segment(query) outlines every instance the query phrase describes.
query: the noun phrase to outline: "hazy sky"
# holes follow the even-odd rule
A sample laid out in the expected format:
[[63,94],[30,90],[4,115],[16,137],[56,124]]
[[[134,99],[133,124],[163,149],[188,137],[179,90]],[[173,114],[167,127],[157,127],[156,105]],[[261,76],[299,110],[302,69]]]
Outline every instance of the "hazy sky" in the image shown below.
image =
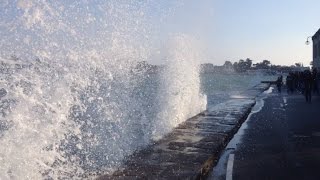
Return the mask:
[[[4,10],[0,12],[0,35],[4,37],[13,34],[13,38],[0,39],[0,46],[5,48],[12,39],[17,40],[19,45],[22,38],[18,37],[19,31],[14,34],[11,30],[11,24],[15,25],[18,30],[20,23],[10,23],[14,20],[20,22],[23,10],[19,9],[19,4],[25,4],[25,9],[31,16],[24,16],[26,24],[32,24],[35,28],[39,27],[45,30],[43,24],[55,29],[55,24],[62,24],[59,22],[65,20],[63,28],[69,25],[73,31],[81,31],[90,30],[89,35],[96,35],[99,40],[108,41],[99,36],[98,29],[93,25],[87,25],[83,18],[82,14],[90,15],[87,19],[91,16],[96,16],[96,24],[101,26],[103,33],[108,35],[107,25],[111,23],[109,19],[104,17],[102,13],[112,14],[115,24],[124,25],[139,21],[139,14],[130,12],[125,17],[117,16],[109,9],[99,9],[102,3],[118,4],[118,12],[130,10],[135,12],[135,6],[129,7],[121,5],[128,2],[132,4],[142,4],[147,1],[145,15],[149,23],[142,24],[145,28],[127,26],[128,32],[135,34],[144,34],[139,29],[155,28],[156,32],[151,39],[157,43],[166,39],[170,33],[183,33],[192,36],[200,42],[203,56],[202,62],[209,62],[217,65],[222,64],[227,60],[234,62],[240,59],[250,58],[255,62],[259,62],[265,59],[270,60],[273,64],[290,65],[299,62],[308,65],[312,60],[312,43],[308,46],[304,44],[308,36],[312,36],[320,27],[320,0],[160,0],[116,0],[112,1],[96,0],[82,0],[76,3],[69,1],[31,1],[38,6],[32,12],[29,7],[32,3],[28,0],[0,0],[0,7],[5,6]],[[47,7],[47,3],[53,7],[59,9],[58,13],[51,13]],[[161,58],[151,58],[153,63],[163,63]],[[66,8],[58,8],[61,3]],[[45,17],[46,13],[55,17]],[[87,28],[80,28],[84,24]],[[18,4],[16,8],[12,4]],[[159,46],[168,46],[164,44]],[[136,32],[131,29],[136,29]]]
[[312,58],[312,43],[308,47],[305,43],[307,37],[313,35],[320,27],[320,1],[318,0],[203,0],[199,1],[189,0],[185,0],[183,6],[177,9],[169,24],[181,32],[185,32],[193,34],[205,45],[208,58],[206,61],[216,64],[223,64],[225,60],[237,61],[240,59],[250,58],[257,62],[266,59],[270,60],[273,64],[289,65],[300,62],[308,66]]

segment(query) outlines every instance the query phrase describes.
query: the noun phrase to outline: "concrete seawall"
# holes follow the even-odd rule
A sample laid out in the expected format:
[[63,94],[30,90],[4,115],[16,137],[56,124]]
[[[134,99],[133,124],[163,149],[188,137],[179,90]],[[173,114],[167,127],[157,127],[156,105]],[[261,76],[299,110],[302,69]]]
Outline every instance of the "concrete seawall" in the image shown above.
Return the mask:
[[222,151],[247,117],[255,103],[255,97],[270,87],[270,84],[261,84],[249,89],[238,96],[231,97],[231,99],[227,101],[214,106],[181,124],[161,140],[156,142],[145,149],[134,154],[126,159],[123,168],[119,169],[111,175],[105,175],[98,178],[99,180],[106,179],[201,179],[205,178],[216,163]]

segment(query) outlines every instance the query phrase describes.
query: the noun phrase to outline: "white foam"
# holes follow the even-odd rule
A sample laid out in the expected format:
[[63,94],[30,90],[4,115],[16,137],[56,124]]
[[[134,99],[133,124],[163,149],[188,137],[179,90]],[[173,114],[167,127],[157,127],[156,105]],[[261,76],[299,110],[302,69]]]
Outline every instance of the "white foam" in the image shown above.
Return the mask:
[[[157,33],[152,30],[152,21],[147,18],[148,8],[157,1],[119,1],[113,0],[96,4],[96,7],[92,7],[84,1],[76,2],[54,1],[53,2],[15,0],[9,3],[1,3],[0,8],[7,10],[2,13],[6,17],[1,23],[3,33],[7,35],[0,42],[1,56],[7,57],[14,53],[19,59],[16,63],[26,63],[28,67],[17,69],[10,65],[10,73],[1,74],[1,86],[9,92],[5,98],[13,100],[8,109],[9,114],[2,118],[11,126],[0,136],[0,179],[27,179],[60,178],[73,179],[94,178],[94,172],[109,173],[120,165],[124,157],[146,146],[153,137],[163,135],[180,123],[204,109],[206,101],[199,91],[198,51],[191,36],[183,35],[174,36],[165,46],[170,45],[168,49],[168,67],[159,78],[157,74],[150,74],[146,70],[136,71],[134,69],[138,62],[148,60],[154,51],[158,51],[149,39]],[[17,12],[15,17],[5,12]]]
[[205,110],[206,106],[206,97],[200,93],[200,88],[199,65],[198,60],[201,58],[199,54],[200,52],[195,45],[197,44],[196,40],[189,36],[184,34],[173,37],[168,50],[168,67],[166,68],[161,81],[162,90],[160,94],[161,97],[160,102],[162,109],[158,115],[158,118],[163,120],[157,122],[153,135],[153,139],[159,139],[163,135],[167,133],[179,124],[189,118]]

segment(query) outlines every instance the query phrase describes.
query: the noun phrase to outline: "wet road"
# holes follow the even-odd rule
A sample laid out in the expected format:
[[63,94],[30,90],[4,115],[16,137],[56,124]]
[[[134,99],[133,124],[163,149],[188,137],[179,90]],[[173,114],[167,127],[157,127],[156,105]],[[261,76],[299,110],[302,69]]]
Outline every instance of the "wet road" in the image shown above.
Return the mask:
[[293,179],[306,180],[320,179],[320,97],[313,97],[311,104],[306,103],[304,97],[299,94],[288,95],[287,93],[278,94],[276,91],[269,93],[264,93],[258,100],[253,112],[227,147],[218,164],[214,169],[209,179],[221,179],[246,180],[250,179],[255,180],[262,180],[266,179],[275,180]]

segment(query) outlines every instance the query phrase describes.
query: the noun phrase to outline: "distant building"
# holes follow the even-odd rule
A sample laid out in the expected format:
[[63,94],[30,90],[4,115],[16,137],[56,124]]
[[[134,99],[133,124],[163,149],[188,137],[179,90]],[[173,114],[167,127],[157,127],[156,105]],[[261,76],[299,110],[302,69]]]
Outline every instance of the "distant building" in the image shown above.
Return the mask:
[[313,42],[313,67],[317,67],[316,68],[320,69],[320,28],[314,35],[312,38]]

